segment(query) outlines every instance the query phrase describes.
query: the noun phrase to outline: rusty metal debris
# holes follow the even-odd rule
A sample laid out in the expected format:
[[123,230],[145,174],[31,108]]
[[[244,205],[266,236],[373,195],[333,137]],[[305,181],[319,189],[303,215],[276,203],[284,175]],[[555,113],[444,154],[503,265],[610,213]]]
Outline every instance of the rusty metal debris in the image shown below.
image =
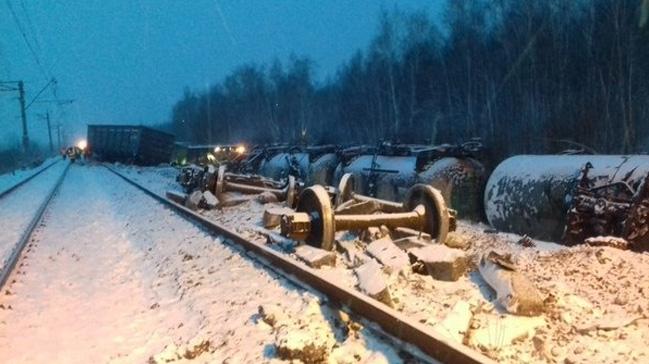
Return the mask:
[[452,212],[447,208],[443,198],[439,192],[430,186],[420,184],[412,186],[399,212],[372,214],[335,214],[331,204],[331,199],[325,188],[321,186],[313,186],[304,190],[299,199],[296,213],[283,216],[281,226],[282,234],[287,236],[327,250],[333,250],[336,231],[363,229],[371,227],[378,227],[383,225],[389,228],[406,227],[422,231],[430,234],[440,242],[444,241],[454,218]]
[[601,236],[613,236],[628,240],[630,249],[645,250],[649,247],[649,228],[646,223],[649,212],[649,191],[647,184],[649,173],[649,156],[639,155],[622,156],[602,155],[554,155],[532,156],[513,156],[500,164],[491,175],[485,190],[485,211],[490,224],[499,230],[523,234],[542,240],[561,241],[568,245],[583,244],[586,238]]
[[[589,173],[593,166],[589,161],[582,169],[580,179],[573,195],[573,203],[567,215],[566,230],[564,241],[569,245],[580,244],[592,237],[598,237],[611,236],[626,239],[631,247],[640,248],[645,247],[649,241],[647,221],[649,201],[649,190],[647,185],[648,174],[638,187],[631,178],[635,170],[630,171],[620,180],[611,181],[603,176],[590,177]],[[621,247],[626,245],[617,243],[612,245]]]
[[289,175],[285,183],[254,175],[235,174],[226,172],[226,167],[223,165],[218,168],[215,185],[215,189],[217,197],[227,191],[234,191],[246,194],[251,194],[272,193],[281,201],[285,201],[288,206],[293,206],[296,201],[300,186],[293,176]]

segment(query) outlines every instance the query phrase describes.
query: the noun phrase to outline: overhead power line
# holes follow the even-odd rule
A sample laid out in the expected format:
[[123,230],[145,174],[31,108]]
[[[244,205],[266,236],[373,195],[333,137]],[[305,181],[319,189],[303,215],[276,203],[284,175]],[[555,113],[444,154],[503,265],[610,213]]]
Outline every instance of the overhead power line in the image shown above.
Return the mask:
[[6,3],[10,11],[18,29],[34,60],[38,66],[40,71],[45,78],[46,79],[50,79],[41,62],[40,58],[29,40],[26,34],[25,30],[16,13],[10,1],[11,0],[6,0]]

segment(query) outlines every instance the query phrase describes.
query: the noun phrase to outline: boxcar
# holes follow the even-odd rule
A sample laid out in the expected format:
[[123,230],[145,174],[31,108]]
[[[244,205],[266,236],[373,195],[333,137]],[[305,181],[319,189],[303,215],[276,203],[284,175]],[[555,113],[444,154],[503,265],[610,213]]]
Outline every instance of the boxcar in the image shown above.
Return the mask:
[[142,165],[152,165],[170,162],[174,146],[174,135],[144,126],[122,125],[88,125],[88,146],[94,158],[102,161],[130,163]]

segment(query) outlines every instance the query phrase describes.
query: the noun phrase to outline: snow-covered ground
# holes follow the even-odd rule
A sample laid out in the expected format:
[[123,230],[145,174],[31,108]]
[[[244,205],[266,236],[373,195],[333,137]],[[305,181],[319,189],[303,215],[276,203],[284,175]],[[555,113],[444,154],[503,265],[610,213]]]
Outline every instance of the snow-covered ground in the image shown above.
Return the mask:
[[46,213],[43,224],[39,227],[0,298],[0,358],[7,363],[164,363],[168,362],[257,363],[278,361],[276,348],[283,348],[284,356],[294,354],[291,349],[310,342],[315,356],[322,350],[329,354],[330,362],[401,362],[400,354],[371,332],[342,313],[330,308],[317,294],[298,288],[260,266],[241,252],[224,244],[101,167],[72,165],[61,188]]
[[46,159],[42,164],[34,168],[19,169],[11,172],[0,175],[0,194],[5,191],[12,187],[16,184],[52,164],[54,162],[62,160],[59,156]]
[[16,189],[9,194],[0,199],[0,267],[4,267],[8,258],[13,250],[38,209],[42,204],[66,166],[68,162],[59,162],[31,180]]
[[[511,254],[518,270],[532,281],[545,298],[545,310],[542,315],[530,318],[507,314],[494,302],[495,295],[475,269],[456,282],[443,282],[405,270],[386,275],[390,293],[396,303],[395,308],[422,322],[433,326],[449,315],[458,304],[468,302],[471,308],[471,327],[464,337],[465,344],[501,362],[510,363],[528,362],[537,363],[553,362],[560,363],[625,362],[644,363],[649,361],[649,299],[649,254],[618,250],[613,248],[584,246],[566,247],[550,242],[533,241],[534,247],[524,247],[516,243],[522,238],[516,234],[490,233],[487,225],[460,221],[455,236],[468,243],[465,249],[475,267],[480,256],[491,249]],[[240,205],[201,213],[245,235],[260,240],[266,239],[255,232],[260,226],[264,206],[253,199]],[[127,167],[121,170],[161,194],[169,187],[179,189],[167,171],[150,168]],[[321,273],[353,287],[357,284],[356,277],[346,264],[338,264],[334,267],[324,267]],[[362,247],[366,245],[351,234],[338,234],[338,240],[350,240]],[[339,263],[345,258],[339,255]]]

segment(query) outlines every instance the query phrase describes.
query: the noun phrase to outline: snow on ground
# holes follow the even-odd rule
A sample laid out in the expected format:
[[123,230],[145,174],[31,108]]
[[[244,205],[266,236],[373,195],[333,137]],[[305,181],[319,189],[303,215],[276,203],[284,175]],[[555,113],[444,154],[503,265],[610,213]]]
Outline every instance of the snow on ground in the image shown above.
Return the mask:
[[32,219],[34,214],[42,204],[63,171],[67,163],[58,163],[53,166],[7,195],[0,199],[0,242],[0,267],[4,267],[14,248]]
[[241,252],[222,243],[101,167],[72,165],[58,195],[54,199],[26,252],[0,298],[0,358],[6,363],[94,363],[98,362],[139,363],[191,362],[258,363],[278,361],[276,348],[280,348],[283,355],[302,355],[295,349],[311,342],[312,356],[326,350],[331,362],[357,361],[362,362],[400,362],[395,350],[343,314],[328,307],[318,295],[296,287],[260,266]]
[[59,161],[62,159],[59,157],[53,157],[47,159],[42,163],[36,167],[32,168],[19,169],[11,172],[0,175],[0,194],[5,191],[12,187],[16,184],[25,179],[29,177],[50,165],[55,161]]
[[[465,344],[501,362],[508,363],[530,362],[535,363],[589,363],[593,362],[620,363],[625,362],[644,363],[649,361],[649,291],[649,254],[618,250],[613,248],[584,246],[566,247],[551,242],[533,241],[534,247],[518,245],[521,235],[502,233],[491,233],[486,225],[460,221],[455,235],[468,243],[466,251],[475,266],[481,255],[491,249],[511,254],[519,270],[533,282],[545,297],[546,312],[540,316],[532,318],[509,315],[494,302],[495,295],[475,269],[456,282],[443,282],[405,270],[387,276],[389,289],[395,303],[395,308],[422,322],[433,326],[449,315],[459,303],[469,302],[472,313],[471,327],[464,339]],[[260,227],[264,206],[252,200],[240,205],[202,213],[250,238],[265,239],[254,231]],[[128,168],[130,175],[163,195],[165,185],[173,185],[173,180],[153,169]],[[357,282],[352,270],[342,264],[321,269],[323,274],[353,287]],[[365,246],[352,234],[337,234],[338,239],[349,240],[360,246]],[[344,261],[339,253],[338,262]]]

